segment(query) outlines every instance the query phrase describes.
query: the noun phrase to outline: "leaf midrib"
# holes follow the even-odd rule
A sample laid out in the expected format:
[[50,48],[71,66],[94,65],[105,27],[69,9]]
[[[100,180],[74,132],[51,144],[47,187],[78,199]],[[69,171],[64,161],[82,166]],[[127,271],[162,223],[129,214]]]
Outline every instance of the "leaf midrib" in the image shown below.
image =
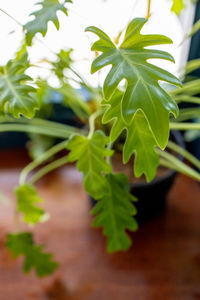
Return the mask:
[[21,107],[22,105],[28,113],[28,109],[27,108],[21,99],[21,98],[14,88],[13,89],[12,82],[10,82],[9,77],[7,74],[6,70],[4,67],[5,75],[3,76],[9,88],[14,96],[14,98],[19,99],[17,100],[21,103]]

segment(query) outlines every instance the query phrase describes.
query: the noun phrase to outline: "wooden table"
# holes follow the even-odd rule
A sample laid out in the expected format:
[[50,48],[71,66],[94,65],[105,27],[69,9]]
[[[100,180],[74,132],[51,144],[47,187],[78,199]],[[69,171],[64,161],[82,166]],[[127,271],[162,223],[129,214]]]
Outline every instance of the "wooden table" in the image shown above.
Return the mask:
[[137,233],[132,234],[133,245],[129,252],[110,255],[105,252],[105,241],[100,230],[92,229],[91,224],[92,220],[89,213],[90,205],[81,184],[81,176],[73,166],[64,167],[41,180],[38,185],[39,193],[45,200],[45,208],[52,215],[48,223],[37,225],[34,229],[36,242],[46,244],[45,249],[53,253],[55,257],[60,263],[60,267],[55,274],[44,279],[37,279],[33,272],[29,275],[24,275],[22,271],[22,259],[12,260],[4,245],[6,232],[13,230],[12,210],[13,188],[17,183],[20,170],[28,161],[26,153],[22,150],[18,150],[13,153],[9,151],[0,151],[0,192],[4,194],[11,199],[9,205],[0,204],[0,300],[27,300],[36,299],[73,300],[77,299],[86,300],[191,300],[200,299],[200,188],[197,183],[183,176],[178,176],[168,198],[168,205],[164,214],[150,223],[142,225]]

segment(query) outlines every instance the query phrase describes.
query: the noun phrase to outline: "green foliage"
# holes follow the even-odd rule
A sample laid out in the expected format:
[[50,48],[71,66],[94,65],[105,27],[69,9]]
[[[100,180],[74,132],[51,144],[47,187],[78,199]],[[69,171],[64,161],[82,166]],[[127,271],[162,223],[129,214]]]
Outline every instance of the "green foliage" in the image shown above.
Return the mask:
[[66,0],[62,3],[61,3],[57,0],[43,0],[43,1],[36,3],[42,6],[41,7],[40,9],[32,13],[31,16],[34,16],[34,19],[30,21],[24,25],[24,28],[26,32],[26,41],[29,46],[32,44],[32,40],[36,33],[40,32],[43,36],[45,36],[47,32],[48,22],[51,21],[53,22],[57,29],[58,31],[59,29],[59,21],[57,15],[57,11],[61,11],[67,15],[67,10],[65,6],[66,3],[69,2],[71,3],[71,0]]
[[103,90],[105,99],[109,101],[120,82],[125,78],[127,82],[126,89],[121,100],[122,110],[122,117],[127,124],[131,123],[135,113],[139,110],[143,111],[148,121],[157,143],[162,149],[166,146],[169,135],[169,113],[173,113],[176,117],[178,114],[178,107],[173,99],[160,85],[157,81],[164,81],[176,85],[181,86],[180,80],[168,72],[146,61],[157,58],[171,61],[175,61],[169,53],[163,51],[151,49],[147,49],[144,47],[155,45],[173,43],[170,39],[161,35],[141,35],[140,32],[147,20],[140,18],[136,18],[131,21],[127,28],[124,39],[119,48],[116,47],[108,36],[102,31],[95,27],[88,27],[85,31],[90,31],[98,35],[100,39],[93,44],[92,51],[101,51],[103,53],[93,61],[91,72],[93,73],[106,66],[111,64],[112,66],[104,82]]
[[43,199],[39,197],[39,196],[35,187],[29,184],[23,184],[25,185],[20,185],[15,191],[16,196],[17,200],[17,210],[21,213],[23,214],[23,220],[27,223],[33,225],[39,222],[42,222],[47,219],[47,215],[44,211],[44,210],[34,204],[38,203],[42,203]]
[[108,237],[107,246],[107,251],[111,253],[122,250],[127,250],[131,245],[131,241],[129,237],[126,232],[126,230],[135,231],[138,227],[137,223],[134,217],[136,213],[136,209],[132,202],[136,200],[129,192],[128,180],[126,176],[122,174],[110,174],[106,176],[108,184],[108,189],[101,199],[100,198],[92,211],[92,215],[97,215],[93,223],[94,227],[104,227],[103,234]]
[[172,0],[172,4],[171,11],[178,15],[179,15],[184,8],[190,3],[196,4],[195,3],[199,1],[197,0]]
[[190,37],[196,34],[200,29],[200,20],[196,21],[196,22],[193,26],[190,32],[187,36],[188,37]]
[[51,63],[53,67],[53,70],[56,75],[59,79],[63,80],[64,76],[64,71],[65,69],[69,69],[73,60],[72,59],[71,57],[72,49],[70,49],[66,51],[62,49],[61,50],[57,55],[57,59],[56,61]]
[[39,108],[39,104],[37,99],[33,95],[35,90],[28,82],[33,80],[29,76],[25,75],[24,72],[28,66],[27,57],[27,53],[25,52],[20,55],[18,61],[16,57],[15,60],[10,60],[6,65],[0,67],[0,110],[5,113],[9,113],[18,119],[22,115],[28,118],[32,118],[35,114],[35,110]]
[[78,93],[76,89],[75,89],[69,84],[63,84],[63,86],[55,90],[63,95],[63,104],[69,107],[73,110],[77,117],[81,119],[82,120],[87,120],[90,114],[91,114],[90,109],[88,105],[82,95]]
[[126,124],[122,118],[120,118],[121,112],[121,99],[124,93],[118,90],[117,90],[108,103],[105,99],[102,103],[106,108],[102,121],[104,124],[109,122],[113,120],[114,122],[111,130],[110,137],[112,142],[116,140],[125,128],[127,132],[126,142],[123,147],[123,162],[127,163],[132,155],[135,151],[134,172],[136,177],[140,177],[143,173],[146,175],[147,181],[151,181],[154,177],[156,173],[156,170],[159,164],[159,157],[155,150],[156,143],[151,131],[150,131],[148,123],[142,111],[137,111],[134,116],[134,117],[129,125]]
[[173,5],[172,3],[171,11],[172,11],[178,15],[179,15],[182,10],[184,7],[184,1],[182,0],[173,0]]
[[30,139],[31,140],[27,143],[27,147],[29,152],[30,157],[34,160],[38,158],[42,155],[43,155],[45,151],[52,147],[55,142],[55,139],[51,137],[47,136],[30,133],[28,135]]
[[6,245],[8,249],[12,252],[13,256],[16,258],[21,255],[25,256],[24,257],[24,264],[23,268],[25,273],[29,273],[31,269],[35,269],[37,276],[42,277],[48,275],[49,275],[54,272],[54,270],[58,268],[58,263],[53,261],[52,258],[52,254],[43,252],[43,247],[38,245],[34,244],[33,238],[31,233],[27,232],[21,232],[23,233],[12,234],[8,234],[7,239]]
[[105,148],[109,141],[102,131],[96,131],[91,138],[86,137],[78,135],[73,136],[68,145],[67,144],[67,149],[71,150],[71,151],[68,157],[68,161],[72,162],[77,160],[77,167],[79,171],[83,173],[83,182],[85,189],[90,195],[96,199],[101,198],[105,192],[107,188],[107,181],[103,173],[107,174],[111,172],[111,165],[105,161],[105,157],[109,157],[112,155],[113,151]]

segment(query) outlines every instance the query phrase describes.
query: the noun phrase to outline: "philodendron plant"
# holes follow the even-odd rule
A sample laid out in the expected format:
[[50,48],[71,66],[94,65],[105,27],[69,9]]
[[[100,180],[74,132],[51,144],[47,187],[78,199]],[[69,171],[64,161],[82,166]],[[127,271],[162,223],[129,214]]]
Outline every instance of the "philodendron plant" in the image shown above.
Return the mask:
[[[200,181],[200,175],[194,169],[180,161],[176,158],[175,152],[182,155],[196,167],[200,168],[200,162],[184,149],[169,140],[170,129],[200,129],[200,124],[187,123],[181,122],[197,114],[197,110],[192,109],[179,111],[177,103],[184,101],[200,103],[200,99],[194,96],[200,91],[199,79],[193,79],[183,84],[177,77],[153,64],[149,59],[160,59],[174,62],[173,57],[165,51],[149,48],[149,46],[173,43],[170,38],[155,34],[145,35],[140,33],[147,20],[143,18],[136,18],[129,22],[120,46],[111,40],[109,36],[99,28],[93,26],[86,28],[87,32],[97,36],[97,40],[92,46],[92,51],[96,52],[96,57],[92,63],[91,72],[94,73],[109,65],[111,68],[104,81],[103,87],[91,87],[73,67],[73,61],[71,55],[72,50],[61,50],[56,56],[56,60],[47,62],[51,67],[51,71],[57,78],[59,82],[59,87],[53,87],[39,77],[35,80],[26,74],[28,69],[32,66],[28,58],[28,53],[39,31],[44,37],[47,32],[47,24],[51,20],[59,30],[57,12],[61,11],[67,15],[66,5],[72,1],[44,0],[40,2],[41,8],[32,14],[34,19],[22,26],[25,40],[16,55],[5,65],[0,67],[0,132],[13,131],[27,132],[36,135],[63,139],[60,143],[55,144],[37,157],[20,172],[19,184],[15,189],[16,202],[15,217],[15,233],[8,234],[6,245],[15,257],[24,255],[24,271],[29,272],[33,267],[39,277],[52,273],[56,269],[58,264],[53,261],[51,254],[44,252],[43,247],[34,243],[32,233],[20,231],[20,224],[21,220],[32,226],[48,220],[48,215],[39,205],[42,201],[34,185],[43,176],[55,169],[70,162],[75,162],[77,168],[83,175],[83,183],[85,190],[97,203],[91,212],[94,217],[93,227],[103,227],[103,232],[107,239],[107,252],[126,250],[131,246],[131,240],[126,231],[135,231],[139,227],[134,217],[137,213],[134,204],[135,198],[129,191],[129,183],[126,175],[112,172],[112,157],[118,146],[122,148],[122,158],[123,164],[127,164],[134,155],[133,172],[136,178],[145,175],[148,183],[153,180],[159,165],[174,169]],[[45,111],[44,97],[52,92],[56,92],[62,95],[63,104],[72,109],[83,125],[81,128],[66,125],[40,118],[40,107]],[[84,100],[70,82],[74,80],[87,91],[90,96],[88,101]],[[66,155],[55,159],[55,155],[66,148]],[[75,75],[76,79],[69,78],[65,70],[69,70]],[[198,62],[193,62],[193,68],[198,67]],[[165,150],[166,147],[172,150],[173,154]],[[150,11],[150,0],[148,11]]]

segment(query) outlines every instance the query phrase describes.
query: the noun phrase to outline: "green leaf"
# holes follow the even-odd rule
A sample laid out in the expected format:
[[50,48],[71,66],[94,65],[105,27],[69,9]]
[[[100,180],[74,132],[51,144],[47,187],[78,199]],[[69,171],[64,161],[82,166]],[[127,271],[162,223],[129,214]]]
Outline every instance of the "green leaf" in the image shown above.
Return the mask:
[[78,135],[73,136],[68,145],[67,144],[67,149],[71,150],[67,160],[72,162],[77,160],[77,167],[79,171],[83,173],[83,182],[85,189],[90,195],[96,199],[100,198],[106,192],[107,186],[107,181],[103,173],[109,174],[112,169],[110,164],[108,164],[105,160],[106,157],[110,157],[114,152],[105,148],[109,141],[102,131],[96,131],[91,138],[86,137]]
[[200,20],[198,20],[193,26],[190,32],[186,37],[187,38],[192,36],[196,34],[200,29]]
[[125,230],[136,231],[138,227],[137,223],[134,217],[132,217],[136,215],[136,209],[132,202],[137,199],[129,193],[129,188],[128,181],[127,177],[123,174],[110,174],[106,176],[109,185],[109,189],[107,193],[99,200],[95,206],[92,211],[92,215],[97,215],[93,223],[93,227],[103,227],[104,229],[103,234],[108,237],[107,246],[107,251],[111,253],[122,250],[127,250],[131,245],[131,241]]
[[142,18],[136,18],[131,21],[127,28],[124,39],[119,48],[116,47],[105,33],[96,27],[88,27],[85,31],[90,31],[98,35],[100,39],[93,44],[92,50],[104,52],[93,61],[91,72],[93,73],[106,66],[111,64],[112,66],[104,82],[103,90],[105,99],[109,101],[121,81],[126,78],[127,84],[126,89],[121,101],[122,109],[122,117],[127,124],[130,124],[135,114],[139,109],[143,111],[149,123],[158,145],[163,149],[167,143],[169,135],[169,113],[175,114],[173,116],[178,116],[178,108],[173,98],[160,86],[159,81],[164,81],[176,85],[181,86],[180,80],[170,73],[154,65],[147,61],[149,59],[162,59],[174,62],[173,57],[168,53],[160,50],[148,49],[144,47],[155,45],[166,44],[173,43],[170,39],[161,35],[141,35],[140,32],[147,20]]
[[188,61],[185,67],[185,70],[184,75],[190,74],[192,72],[200,68],[200,58],[199,58],[192,60]]
[[35,269],[36,273],[38,277],[42,277],[53,273],[56,268],[57,270],[58,264],[58,263],[53,261],[52,258],[52,254],[43,252],[43,247],[38,245],[35,245],[33,239],[32,234],[29,232],[21,232],[23,233],[13,234],[8,234],[7,236],[7,240],[6,244],[7,248],[11,251],[14,257],[16,258],[21,255],[25,256],[24,257],[24,264],[23,268],[25,273],[29,273],[32,268]]
[[53,66],[53,70],[56,75],[59,79],[63,80],[64,76],[64,71],[65,69],[69,69],[73,61],[71,57],[72,51],[74,50],[70,49],[66,51],[62,49],[61,49],[59,53],[57,55],[57,61],[53,62],[51,62],[52,66]]
[[47,32],[48,22],[51,21],[53,22],[57,29],[58,31],[59,29],[59,21],[57,15],[57,11],[61,11],[67,15],[67,10],[65,6],[66,3],[69,2],[71,3],[71,0],[66,0],[62,3],[61,3],[57,0],[44,0],[35,4],[37,5],[41,5],[40,9],[32,13],[31,16],[34,16],[34,20],[30,21],[24,25],[24,29],[26,30],[26,41],[29,46],[32,44],[32,40],[36,33],[40,32],[43,36],[45,36]]
[[117,90],[108,103],[105,99],[102,103],[106,108],[102,121],[103,125],[113,120],[113,124],[110,135],[111,142],[115,141],[124,129],[127,132],[126,139],[123,149],[123,162],[126,163],[128,162],[132,154],[135,153],[134,168],[134,173],[136,177],[140,177],[144,173],[146,176],[148,182],[152,180],[156,173],[157,168],[159,164],[159,156],[155,150],[156,142],[150,130],[149,125],[147,121],[145,116],[141,110],[136,112],[130,124],[128,125],[120,118],[121,112],[121,99],[123,96],[123,92]]
[[183,0],[173,0],[173,5],[172,3],[171,11],[178,15],[179,15],[183,8],[185,7],[184,2]]
[[[14,62],[19,65],[17,67],[20,68],[20,72],[20,73],[24,73],[30,66],[30,64],[28,60],[27,46],[25,42],[23,42],[18,50],[15,54]],[[17,70],[19,73],[19,69]]]
[[24,53],[19,60],[10,60],[6,65],[0,67],[0,110],[6,113],[11,113],[14,117],[18,118],[22,115],[28,118],[32,118],[34,116],[35,112],[39,107],[39,104],[36,98],[34,98],[32,94],[36,91],[34,88],[28,84],[28,81],[32,81],[32,78],[24,74],[24,72],[28,65],[27,59],[27,55],[28,54]]
[[44,222],[48,217],[48,216],[44,211],[44,210],[37,206],[36,207],[36,203],[42,203],[43,199],[39,197],[39,196],[35,187],[29,184],[23,184],[25,185],[20,185],[15,191],[16,196],[17,200],[17,210],[21,213],[23,214],[23,220],[27,223],[33,225],[39,222]]

